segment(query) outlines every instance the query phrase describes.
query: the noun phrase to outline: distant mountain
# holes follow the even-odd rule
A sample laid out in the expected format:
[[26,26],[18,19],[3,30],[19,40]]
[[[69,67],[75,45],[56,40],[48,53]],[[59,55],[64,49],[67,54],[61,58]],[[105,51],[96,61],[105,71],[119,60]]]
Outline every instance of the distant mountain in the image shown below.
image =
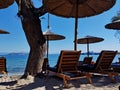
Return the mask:
[[[99,55],[99,52],[89,52],[89,55]],[[83,54],[82,52],[82,55],[86,55],[87,53],[88,52],[84,52]]]
[[[1,52],[0,51],[0,55],[28,55],[30,53],[26,52],[13,52],[7,53],[3,52],[5,53]],[[91,55],[98,55],[100,53],[98,52],[92,52],[94,51],[88,53]],[[83,55],[87,55],[87,52],[82,52],[84,53],[80,53]]]
[[7,55],[25,55],[29,53],[26,52],[14,52],[6,54]]

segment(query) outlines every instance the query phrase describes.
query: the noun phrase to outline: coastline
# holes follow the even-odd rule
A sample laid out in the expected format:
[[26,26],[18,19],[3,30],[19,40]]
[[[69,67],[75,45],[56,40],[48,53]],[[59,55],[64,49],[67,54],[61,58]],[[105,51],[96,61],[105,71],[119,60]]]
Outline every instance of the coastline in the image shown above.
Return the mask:
[[[110,79],[108,77],[104,76],[97,76],[97,75],[92,77],[92,82],[94,83],[90,84],[88,83],[86,79],[81,79],[70,81],[68,82],[69,86],[69,88],[64,88],[63,84],[63,80],[59,78],[51,76],[47,78],[43,77],[44,78],[34,78],[31,76],[30,76],[26,79],[20,79],[20,78],[23,74],[24,73],[20,71],[24,71],[27,56],[23,55],[19,55],[17,56],[13,55],[9,55],[9,58],[7,55],[6,57],[8,61],[7,63],[8,67],[7,66],[8,72],[8,77],[6,77],[0,76],[0,90],[32,90],[30,89],[35,90],[120,90],[118,89],[120,85],[120,76],[114,77],[116,78],[116,82],[115,83],[111,83]],[[54,55],[50,55],[52,56],[48,58],[51,58],[51,62],[50,65],[52,65],[56,64],[55,59],[56,61],[57,55],[56,56]],[[86,56],[85,55],[81,55],[81,57],[83,58],[82,56]],[[95,58],[97,58],[96,56]],[[116,58],[118,58],[117,56]],[[14,65],[15,64],[17,65]]]
[[[6,64],[8,73],[12,74],[15,73],[20,73],[24,72],[27,62],[28,54],[24,53],[11,53],[9,54],[3,55],[3,57],[6,57]],[[49,65],[52,67],[56,65],[58,58],[59,54],[49,54]],[[93,60],[91,60],[95,62],[98,56],[99,55],[89,55],[93,57]],[[86,57],[86,53],[84,56],[83,53],[80,57],[79,61],[83,61],[84,57]],[[115,63],[119,61],[118,59],[119,55],[117,55],[113,61],[113,63]]]

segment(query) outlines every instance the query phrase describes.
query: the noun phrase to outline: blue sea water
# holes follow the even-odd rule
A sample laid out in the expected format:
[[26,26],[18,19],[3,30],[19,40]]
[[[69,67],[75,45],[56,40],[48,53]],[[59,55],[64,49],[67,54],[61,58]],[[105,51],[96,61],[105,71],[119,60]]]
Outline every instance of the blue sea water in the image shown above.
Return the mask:
[[[49,57],[49,62],[50,66],[55,66],[56,65],[59,54],[50,54]],[[99,55],[97,54],[93,54],[95,55],[90,55],[90,57],[93,57],[92,61],[96,62],[97,59]],[[113,61],[113,63],[118,62],[119,62],[118,58],[120,57],[120,54],[117,54]],[[81,55],[80,56],[79,61],[83,61],[84,57],[88,56],[84,54],[83,54]]]
[[9,75],[16,74],[23,74],[23,73],[25,69],[25,67],[27,62],[28,54],[24,53],[25,54],[20,54],[16,53],[18,54],[8,54],[3,56],[6,57],[6,62],[7,70]]
[[[23,74],[26,66],[28,56],[29,55],[25,53],[23,54],[13,54],[1,55],[5,57],[6,57],[7,69],[9,75],[22,74]],[[49,65],[52,66],[56,65],[59,54],[49,54],[48,59],[49,57]],[[99,55],[89,55],[93,57],[93,61],[97,61],[96,60],[98,56]],[[114,58],[113,62],[118,62],[118,57],[120,57],[120,55],[116,55],[115,60]],[[82,61],[85,56],[88,56],[86,55],[81,55],[79,60]]]

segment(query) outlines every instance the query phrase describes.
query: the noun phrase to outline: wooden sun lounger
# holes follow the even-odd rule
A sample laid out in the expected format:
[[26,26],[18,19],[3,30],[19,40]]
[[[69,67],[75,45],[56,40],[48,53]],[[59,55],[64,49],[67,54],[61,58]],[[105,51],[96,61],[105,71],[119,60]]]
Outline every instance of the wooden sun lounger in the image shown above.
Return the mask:
[[6,62],[6,58],[4,57],[0,57],[0,74],[5,74],[3,75],[7,74]]
[[85,67],[84,65],[84,68],[78,68],[81,69],[84,71],[95,73],[106,74],[109,76],[112,82],[115,82],[115,79],[113,77],[118,75],[118,72],[113,72],[115,71],[111,69],[110,66],[113,60],[117,53],[117,51],[113,51],[105,50],[101,51],[100,55],[99,55],[95,64],[93,65],[89,65]]
[[66,51],[62,50],[59,57],[57,65],[54,67],[50,67],[47,69],[48,75],[50,73],[54,74],[54,75],[59,77],[63,79],[64,85],[66,88],[68,86],[67,81],[70,80],[78,79],[83,78],[87,78],[90,84],[91,82],[92,84],[91,78],[91,74],[87,73],[89,72],[85,73],[84,71],[84,73],[78,70],[77,68],[78,62],[81,52],[82,51]]

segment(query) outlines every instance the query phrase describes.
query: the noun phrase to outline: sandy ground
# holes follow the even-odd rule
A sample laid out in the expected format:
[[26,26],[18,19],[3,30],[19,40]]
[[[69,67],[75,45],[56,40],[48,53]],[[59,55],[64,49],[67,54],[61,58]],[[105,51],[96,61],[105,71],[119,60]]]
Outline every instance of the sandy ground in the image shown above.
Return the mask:
[[88,83],[87,79],[83,78],[84,79],[73,80],[68,82],[69,88],[64,88],[63,84],[63,80],[57,77],[53,76],[49,76],[48,78],[44,77],[38,78],[33,78],[32,76],[28,76],[28,78],[26,79],[20,79],[21,75],[14,75],[10,76],[7,77],[5,76],[3,77],[2,75],[0,78],[0,90],[119,90],[120,82],[120,76],[116,76],[115,78],[116,82],[115,83],[111,83],[110,79],[106,76],[102,76],[94,75],[92,78],[92,82],[93,82],[92,84],[88,84]]

